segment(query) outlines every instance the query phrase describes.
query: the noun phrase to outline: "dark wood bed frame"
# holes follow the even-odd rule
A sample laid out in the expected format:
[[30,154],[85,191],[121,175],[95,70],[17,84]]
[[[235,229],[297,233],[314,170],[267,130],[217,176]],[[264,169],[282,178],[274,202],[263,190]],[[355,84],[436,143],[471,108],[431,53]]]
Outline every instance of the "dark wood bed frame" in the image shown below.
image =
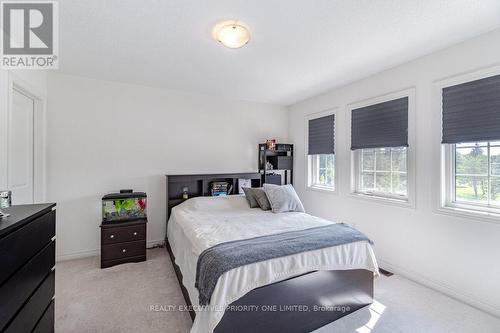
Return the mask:
[[[232,303],[215,329],[216,333],[236,332],[240,333],[253,332],[265,333],[270,332],[280,332],[301,333],[310,332],[366,306],[373,302],[373,273],[367,270],[357,269],[351,270],[316,271],[291,278],[252,290],[236,301]],[[210,183],[214,181],[228,181],[238,193],[238,179],[251,179],[252,187],[261,187],[261,175],[257,173],[235,173],[231,174],[182,175],[167,175],[167,224],[170,215],[171,209],[182,202],[182,188],[188,187],[189,197],[210,196]],[[187,305],[190,309],[192,305],[186,288],[182,283],[182,273],[179,266],[175,264],[175,259],[167,238],[166,246],[175,270],[178,281]],[[246,307],[257,311],[240,311]],[[194,321],[195,312],[190,310],[191,317]]]

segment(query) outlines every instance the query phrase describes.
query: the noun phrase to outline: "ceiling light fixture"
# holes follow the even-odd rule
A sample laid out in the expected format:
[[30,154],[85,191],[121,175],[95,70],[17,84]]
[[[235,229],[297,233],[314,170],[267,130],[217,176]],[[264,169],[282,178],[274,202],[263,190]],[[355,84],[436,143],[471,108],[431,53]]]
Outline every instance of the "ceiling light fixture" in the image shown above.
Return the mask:
[[247,27],[241,22],[232,20],[233,21],[227,21],[221,22],[214,26],[213,31],[213,37],[222,44],[227,47],[233,49],[239,48],[245,45],[249,42],[250,38],[250,33]]

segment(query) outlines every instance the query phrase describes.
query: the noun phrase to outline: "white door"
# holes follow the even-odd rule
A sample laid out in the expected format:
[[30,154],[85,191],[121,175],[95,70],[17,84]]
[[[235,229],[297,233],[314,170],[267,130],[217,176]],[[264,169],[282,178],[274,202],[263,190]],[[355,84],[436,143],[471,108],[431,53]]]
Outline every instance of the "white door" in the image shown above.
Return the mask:
[[8,117],[9,121],[8,132],[8,171],[7,188],[12,191],[12,204],[31,204],[34,200],[34,108],[34,101],[35,100],[16,90],[13,90],[12,108],[9,112]]

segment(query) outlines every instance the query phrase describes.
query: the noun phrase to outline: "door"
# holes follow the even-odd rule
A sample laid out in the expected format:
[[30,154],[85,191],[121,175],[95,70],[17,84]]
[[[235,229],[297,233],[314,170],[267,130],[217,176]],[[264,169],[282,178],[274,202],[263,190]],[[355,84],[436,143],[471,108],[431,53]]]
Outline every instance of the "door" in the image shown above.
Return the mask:
[[8,127],[8,146],[7,181],[8,189],[12,191],[12,204],[31,204],[34,200],[34,110],[35,102],[33,98],[29,97],[14,88],[12,96],[12,107],[8,115],[9,122]]

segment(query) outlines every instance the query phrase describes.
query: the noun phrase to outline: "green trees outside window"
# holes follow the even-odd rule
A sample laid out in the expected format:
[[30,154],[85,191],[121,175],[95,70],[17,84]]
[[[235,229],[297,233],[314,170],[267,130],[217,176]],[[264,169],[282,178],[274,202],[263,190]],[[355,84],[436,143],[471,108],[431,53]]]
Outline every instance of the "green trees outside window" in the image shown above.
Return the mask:
[[311,162],[310,187],[311,186],[327,187],[334,190],[335,182],[335,154],[318,154],[316,155],[309,155]]
[[473,203],[485,205],[500,206],[500,142],[474,142],[454,145],[455,167],[455,201],[460,202]]

